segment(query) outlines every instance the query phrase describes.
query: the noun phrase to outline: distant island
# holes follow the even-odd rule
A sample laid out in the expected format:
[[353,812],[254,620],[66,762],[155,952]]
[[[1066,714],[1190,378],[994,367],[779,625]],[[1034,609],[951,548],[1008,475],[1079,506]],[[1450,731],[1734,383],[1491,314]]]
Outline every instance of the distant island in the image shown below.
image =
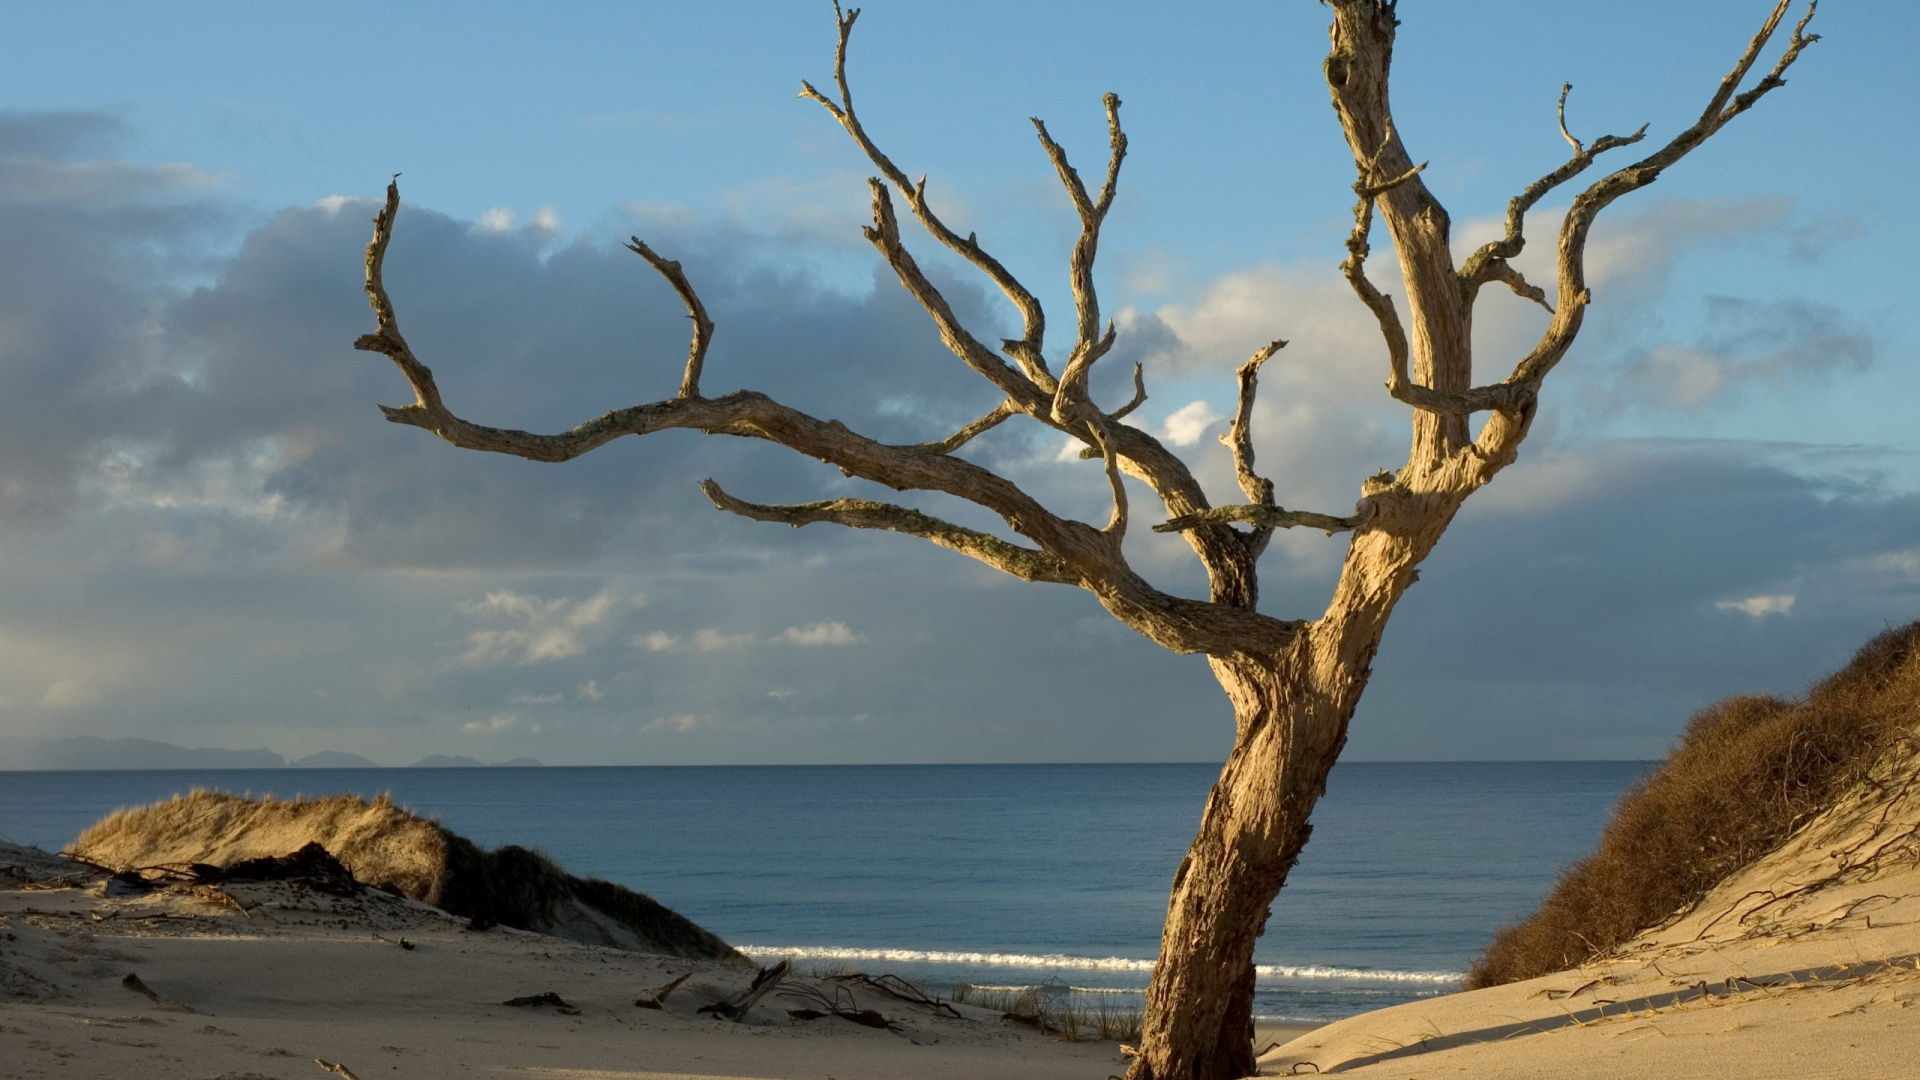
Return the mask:
[[[338,751],[322,751],[291,760],[269,749],[188,748],[156,740],[127,737],[72,736],[40,739],[0,737],[0,770],[103,770],[266,769],[293,768],[380,768],[384,766],[361,755]],[[543,763],[529,756],[491,763],[468,757],[432,754],[406,767],[416,768],[495,767],[539,767]]]

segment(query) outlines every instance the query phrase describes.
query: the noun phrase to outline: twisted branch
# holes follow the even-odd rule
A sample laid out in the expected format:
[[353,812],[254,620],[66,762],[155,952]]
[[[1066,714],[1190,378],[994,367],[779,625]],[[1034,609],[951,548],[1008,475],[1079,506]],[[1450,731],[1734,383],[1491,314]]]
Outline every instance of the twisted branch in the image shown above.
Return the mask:
[[1374,518],[1377,504],[1370,498],[1362,498],[1352,516],[1340,517],[1309,511],[1287,510],[1281,507],[1266,505],[1235,505],[1216,508],[1177,517],[1152,527],[1155,532],[1179,532],[1207,525],[1244,522],[1266,529],[1305,527],[1323,530],[1329,535],[1359,529]]
[[[699,382],[705,356],[714,331],[714,325],[707,315],[704,306],[684,274],[680,263],[662,258],[636,236],[630,238],[627,247],[642,257],[671,284],[687,308],[694,327],[688,358],[679,393],[682,398],[699,397]],[[390,198],[397,199],[397,191]]]
[[1043,552],[1014,545],[989,534],[969,529],[906,507],[875,501],[847,498],[791,505],[775,505],[746,502],[727,494],[713,479],[706,479],[699,486],[718,509],[754,520],[787,524],[796,528],[819,522],[830,522],[852,528],[885,530],[916,536],[960,553],[1026,581],[1078,584],[1080,579],[1064,564]]
[[1002,343],[1038,389],[1051,393],[1055,384],[1042,355],[1045,327],[1045,315],[1037,299],[997,260],[980,246],[973,232],[962,239],[933,212],[926,200],[926,177],[915,183],[867,135],[857,116],[847,75],[847,53],[852,29],[860,13],[859,8],[845,10],[834,0],[837,41],[833,74],[840,98],[838,105],[803,79],[800,96],[819,102],[839,122],[884,177],[900,190],[916,218],[937,240],[980,270],[994,283],[1021,314],[1024,324],[1024,337]]
[[[413,405],[381,408],[389,421],[422,428],[459,447],[551,463],[570,460],[618,438],[680,428],[766,440],[836,466],[845,474],[900,490],[936,491],[967,500],[1000,516],[1012,530],[1034,542],[1037,552],[888,504],[841,500],[799,508],[761,507],[707,492],[727,509],[802,524],[794,516],[918,535],[1025,578],[1074,584],[1090,591],[1118,619],[1170,650],[1226,657],[1272,653],[1299,631],[1300,623],[1279,621],[1233,605],[1174,597],[1153,588],[1128,567],[1119,546],[1126,519],[1123,491],[1116,490],[1116,513],[1105,529],[1057,516],[1005,477],[946,452],[1004,419],[1000,414],[1019,402],[1019,411],[1044,410],[1044,401],[1030,384],[967,334],[900,245],[885,185],[874,182],[876,225],[867,231],[948,338],[949,347],[1010,380],[1019,395],[942,443],[902,446],[884,444],[853,432],[837,420],[824,421],[754,392],[739,391],[712,399],[694,393],[611,411],[555,435],[473,424],[447,409],[431,372],[406,343],[382,277],[399,203],[397,185],[391,183],[366,254],[366,290],[378,328],[355,342],[357,348],[389,355],[416,394]],[[1147,433],[1115,423],[1106,433],[1109,480],[1118,488],[1120,471],[1137,471],[1150,477],[1172,511],[1205,507],[1204,498],[1184,466]],[[1210,531],[1201,530],[1192,542],[1204,559],[1223,560],[1234,556]],[[704,311],[695,295],[689,311]]]
[[916,444],[914,448],[928,453],[948,454],[960,448],[979,435],[996,427],[1019,412],[1017,405],[1010,400],[1003,402],[988,413],[976,419],[945,439],[939,441]]

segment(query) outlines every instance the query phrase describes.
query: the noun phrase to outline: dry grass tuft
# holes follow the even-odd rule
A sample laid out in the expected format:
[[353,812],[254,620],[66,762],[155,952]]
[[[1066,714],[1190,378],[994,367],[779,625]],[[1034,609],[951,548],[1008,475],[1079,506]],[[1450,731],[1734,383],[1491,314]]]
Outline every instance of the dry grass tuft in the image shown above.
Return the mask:
[[1593,855],[1569,867],[1533,917],[1500,931],[1467,976],[1466,989],[1487,987],[1561,971],[1608,953],[1641,931],[1691,906],[1729,875],[1764,856],[1867,777],[1871,768],[1914,731],[1920,708],[1920,621],[1876,636],[1843,669],[1814,686],[1801,702],[1758,696],[1733,696],[1694,715],[1679,744],[1656,771],[1621,797]]
[[735,958],[739,955],[717,937],[644,895],[606,881],[569,875],[542,853],[515,845],[487,851],[436,822],[407,812],[382,795],[370,803],[350,794],[279,801],[197,789],[186,796],[112,813],[82,833],[70,850],[84,859],[117,869],[192,862],[226,866],[244,860],[285,855],[317,841],[361,881],[466,917],[479,928],[500,925],[624,948],[692,958]]

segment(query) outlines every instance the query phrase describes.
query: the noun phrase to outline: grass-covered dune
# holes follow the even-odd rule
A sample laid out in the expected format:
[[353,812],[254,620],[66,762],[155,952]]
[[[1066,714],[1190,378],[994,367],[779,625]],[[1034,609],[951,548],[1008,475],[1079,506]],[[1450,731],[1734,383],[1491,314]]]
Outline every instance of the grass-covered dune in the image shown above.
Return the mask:
[[1876,765],[1895,752],[1911,753],[1920,714],[1920,621],[1876,636],[1844,668],[1818,683],[1800,700],[1740,695],[1709,706],[1693,716],[1679,744],[1657,770],[1622,796],[1592,855],[1568,868],[1535,915],[1500,931],[1469,973],[1466,989],[1486,988],[1564,970],[1611,953],[1638,933],[1683,913],[1728,877],[1773,851],[1800,827],[1866,782]]
[[485,925],[500,925],[626,949],[691,958],[741,958],[726,942],[647,896],[609,882],[570,875],[538,851],[511,845],[488,851],[434,821],[414,815],[383,795],[371,802],[349,795],[281,800],[200,790],[147,806],[116,811],[86,830],[69,850],[78,857],[117,870],[194,862],[224,867],[246,860],[284,856],[316,841],[364,884],[387,889]]

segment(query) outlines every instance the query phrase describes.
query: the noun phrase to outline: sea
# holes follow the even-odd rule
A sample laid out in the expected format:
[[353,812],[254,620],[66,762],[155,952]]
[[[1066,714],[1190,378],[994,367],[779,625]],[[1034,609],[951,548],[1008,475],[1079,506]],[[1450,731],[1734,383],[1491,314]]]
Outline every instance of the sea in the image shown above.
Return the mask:
[[[57,850],[105,813],[200,788],[279,795],[381,792],[485,846],[516,844],[541,849],[574,874],[607,879],[653,896],[757,958],[792,957],[801,970],[891,972],[943,993],[958,983],[1007,994],[1023,990],[1136,1009],[1150,975],[1172,875],[1192,837],[1218,766],[1209,764],[1034,764],[1030,765],[495,768],[0,772],[0,838]],[[1257,954],[1256,1015],[1264,1020],[1319,1022],[1451,991],[1497,929],[1530,913],[1567,864],[1591,850],[1612,803],[1653,765],[1647,762],[1340,763],[1313,817],[1313,837],[1274,906]]]

